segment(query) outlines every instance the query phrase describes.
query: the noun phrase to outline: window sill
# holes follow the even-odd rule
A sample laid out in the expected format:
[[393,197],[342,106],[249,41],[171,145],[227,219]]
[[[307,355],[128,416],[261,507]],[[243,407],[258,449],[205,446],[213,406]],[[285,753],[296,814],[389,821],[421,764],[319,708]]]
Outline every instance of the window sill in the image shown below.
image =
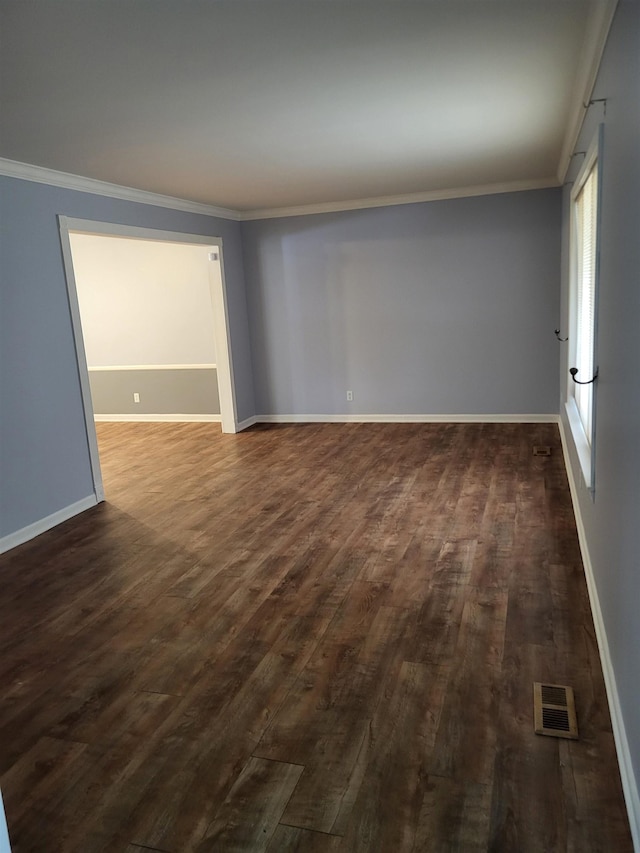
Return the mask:
[[574,399],[571,396],[566,402],[565,407],[574,443],[580,464],[585,486],[589,489],[593,496],[595,485],[595,468],[592,448],[588,440]]

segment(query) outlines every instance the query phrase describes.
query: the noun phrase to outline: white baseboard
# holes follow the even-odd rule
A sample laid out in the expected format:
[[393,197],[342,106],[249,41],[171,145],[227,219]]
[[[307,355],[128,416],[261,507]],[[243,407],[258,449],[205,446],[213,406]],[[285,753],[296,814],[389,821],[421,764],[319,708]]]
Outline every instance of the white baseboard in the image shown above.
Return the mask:
[[[509,415],[313,415],[254,415],[236,424],[236,431],[240,432],[256,424],[343,424],[354,423],[358,424],[377,423],[389,424],[452,423],[527,424],[558,424],[559,415],[547,414]],[[220,415],[94,415],[96,423],[177,423],[181,422],[192,423],[220,423],[221,419]]]
[[221,414],[105,414],[95,414],[94,417],[95,422],[204,422],[221,423]]
[[96,505],[99,501],[95,495],[90,495],[54,513],[19,530],[0,538],[0,554],[18,546],[28,541],[71,518]]
[[[270,415],[255,415],[236,423],[236,432],[242,431],[258,423],[272,424],[283,423],[457,423],[556,423],[560,420],[558,414],[451,414],[447,415],[397,414],[274,414]],[[99,415],[94,416],[96,422],[221,422],[221,415],[165,414],[119,414]]]
[[242,431],[254,425],[258,422],[257,416],[252,416],[237,423],[236,426],[236,432]]
[[570,489],[587,586],[605,684],[621,778],[635,851],[640,851],[640,801],[637,782],[635,776],[618,693],[615,674],[610,655],[606,630],[600,605],[584,522],[582,516],[578,495],[578,490],[570,459],[568,441],[563,421],[560,419],[560,432],[564,458]]
[[183,364],[171,364],[111,365],[89,366],[87,367],[89,374],[99,372],[127,372],[148,371],[203,370],[216,370],[218,366],[214,363],[185,363]]
[[261,423],[557,423],[560,415],[554,414],[445,414],[439,415],[421,414],[276,414],[274,415],[257,415],[254,422]]
[[[557,423],[560,417],[556,414],[449,414],[441,415],[407,414],[274,414],[252,416],[237,423],[235,431],[239,432],[258,423],[392,423]],[[221,415],[169,414],[96,414],[93,419],[98,422],[221,422]]]

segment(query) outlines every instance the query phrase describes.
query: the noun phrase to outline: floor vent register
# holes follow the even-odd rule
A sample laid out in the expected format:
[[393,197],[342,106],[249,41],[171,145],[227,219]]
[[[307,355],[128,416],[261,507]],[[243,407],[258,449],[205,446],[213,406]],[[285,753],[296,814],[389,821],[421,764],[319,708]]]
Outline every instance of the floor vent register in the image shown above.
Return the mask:
[[578,729],[573,688],[565,685],[547,684],[536,682],[534,686],[534,728],[536,734],[573,739],[578,739]]
[[536,456],[547,456],[545,457],[551,456],[551,447],[544,445],[534,445],[533,448],[533,455]]

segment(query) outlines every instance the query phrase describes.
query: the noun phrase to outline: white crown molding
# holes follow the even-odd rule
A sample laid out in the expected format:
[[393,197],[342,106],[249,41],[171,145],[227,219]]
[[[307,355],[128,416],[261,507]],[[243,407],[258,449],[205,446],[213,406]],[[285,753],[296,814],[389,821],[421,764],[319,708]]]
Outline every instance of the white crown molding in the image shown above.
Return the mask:
[[75,175],[21,162],[0,158],[0,175],[17,178],[29,181],[133,202],[146,204],[230,220],[238,221],[242,217],[238,211],[182,199]]
[[534,190],[559,187],[558,179],[554,177],[487,184],[428,191],[416,193],[276,208],[270,208],[241,211],[190,201],[114,184],[6,159],[0,157],[0,175],[93,194],[235,221],[244,221],[318,214],[392,206]]
[[556,177],[515,181],[429,191],[399,195],[367,198],[288,207],[250,210],[242,212],[240,216],[241,221],[245,221],[346,211],[462,198],[533,190],[558,187],[559,183]]
[[586,107],[592,95],[607,39],[619,0],[602,0],[591,5],[591,12],[587,25],[577,72],[571,99],[571,105],[558,167],[558,183],[564,183],[571,161],[571,156],[576,145],[588,108]]
[[267,424],[294,423],[559,423],[559,414],[539,414],[534,414],[284,414],[256,415],[254,422]]
[[557,187],[559,182],[555,177],[480,185],[397,195],[277,208],[270,208],[241,211],[190,201],[114,184],[6,159],[0,157],[0,175],[123,200],[152,205],[236,221],[245,221],[306,215],[364,209],[514,192]]

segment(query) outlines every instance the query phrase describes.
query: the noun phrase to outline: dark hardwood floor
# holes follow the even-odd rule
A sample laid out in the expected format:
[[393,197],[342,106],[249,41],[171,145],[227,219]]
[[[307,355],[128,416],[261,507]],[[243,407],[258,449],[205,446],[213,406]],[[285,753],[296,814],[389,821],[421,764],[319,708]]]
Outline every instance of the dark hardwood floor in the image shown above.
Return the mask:
[[[402,853],[406,851],[624,853],[632,850],[595,637],[557,429],[554,425],[356,424],[255,427],[237,436],[221,435],[216,424],[102,424],[99,433],[107,502],[0,558],[0,680],[0,777],[14,853],[270,851]],[[575,688],[580,740],[573,742],[533,734],[532,682],[568,683]],[[552,445],[551,458],[532,456],[533,444]]]

